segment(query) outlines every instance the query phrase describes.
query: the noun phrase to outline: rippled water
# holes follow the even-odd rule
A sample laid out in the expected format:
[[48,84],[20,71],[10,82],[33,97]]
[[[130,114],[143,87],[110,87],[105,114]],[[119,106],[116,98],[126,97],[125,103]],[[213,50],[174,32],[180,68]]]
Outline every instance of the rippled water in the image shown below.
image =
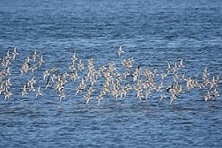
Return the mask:
[[[40,84],[45,83],[40,81],[41,73],[48,68],[57,67],[60,72],[67,71],[71,55],[76,52],[78,58],[87,64],[87,60],[91,58],[95,59],[95,67],[98,68],[112,61],[121,69],[120,63],[123,58],[134,57],[136,68],[140,63],[142,68],[147,67],[151,69],[157,68],[159,72],[166,68],[169,61],[172,65],[180,59],[184,59],[185,66],[183,70],[191,77],[200,77],[204,68],[208,67],[211,76],[216,75],[222,76],[222,2],[218,0],[213,1],[207,0],[198,1],[190,0],[186,1],[176,0],[169,1],[165,0],[156,1],[136,0],[127,1],[123,0],[116,1],[86,0],[64,1],[60,0],[50,1],[46,0],[36,1],[21,0],[15,1],[10,0],[1,2],[0,9],[0,57],[15,46],[20,54],[11,66],[12,95],[9,100],[4,100],[4,96],[0,94],[0,147],[186,147],[190,146],[197,147],[222,147],[221,111],[222,107],[221,95],[214,101],[203,102],[203,93],[197,90],[184,94],[178,98],[170,106],[168,99],[159,104],[157,94],[150,95],[148,100],[140,101],[133,95],[129,95],[124,99],[116,100],[109,96],[103,99],[99,106],[95,97],[89,104],[85,104],[83,95],[75,96],[73,90],[74,85],[69,85],[66,98],[60,102],[57,95],[51,90],[45,90],[42,96],[36,98],[34,93],[21,97],[22,86],[29,76],[20,76],[19,70],[23,63],[25,58],[37,48],[38,52],[43,55],[46,62],[36,73]],[[121,44],[125,53],[118,59],[116,52]],[[222,90],[221,84],[217,84],[220,95]]]

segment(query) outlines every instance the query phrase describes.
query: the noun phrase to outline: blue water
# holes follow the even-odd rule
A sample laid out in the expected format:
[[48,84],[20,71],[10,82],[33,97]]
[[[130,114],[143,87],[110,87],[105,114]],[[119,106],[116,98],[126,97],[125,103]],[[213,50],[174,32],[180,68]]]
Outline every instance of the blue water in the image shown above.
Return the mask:
[[[125,99],[116,99],[109,95],[105,96],[99,106],[96,98],[101,88],[101,82],[97,82],[93,98],[89,104],[84,103],[84,94],[75,96],[75,90],[80,80],[75,83],[70,83],[65,87],[66,97],[60,102],[58,96],[52,88],[44,90],[45,82],[42,78],[42,73],[48,68],[56,67],[60,73],[67,72],[71,62],[72,53],[76,52],[77,58],[82,60],[86,67],[87,60],[92,58],[96,69],[103,65],[107,66],[109,62],[114,62],[117,70],[122,72],[121,61],[125,58],[134,57],[134,68],[140,65],[142,69],[148,68],[152,70],[156,68],[159,73],[163,72],[168,63],[173,64],[183,58],[185,65],[182,71],[193,78],[200,78],[205,67],[208,67],[209,76],[217,75],[222,76],[222,0],[203,0],[199,1],[191,0],[186,1],[178,0],[161,0],[157,1],[145,0],[120,0],[116,1],[88,0],[56,0],[52,1],[46,0],[37,1],[23,0],[2,0],[0,6],[0,59],[4,56],[7,51],[13,52],[13,47],[17,47],[19,54],[10,66],[11,73],[10,77],[12,85],[10,89],[12,95],[8,100],[4,100],[4,95],[0,94],[0,147],[189,147],[222,147],[222,103],[220,95],[216,100],[204,101],[203,96],[205,92],[195,89],[180,96],[170,106],[167,97],[159,104],[159,97],[156,93],[152,93],[147,100],[140,101],[132,91]],[[37,86],[41,86],[43,90],[42,95],[36,98],[33,91],[21,97],[22,87],[33,74],[29,74],[21,76],[19,71],[26,57],[30,55],[36,48],[39,54],[44,56],[45,64],[34,73],[37,80]],[[124,52],[119,58],[116,53],[121,44]],[[218,93],[222,94],[222,84],[218,83]],[[80,77],[84,76],[83,72]]]

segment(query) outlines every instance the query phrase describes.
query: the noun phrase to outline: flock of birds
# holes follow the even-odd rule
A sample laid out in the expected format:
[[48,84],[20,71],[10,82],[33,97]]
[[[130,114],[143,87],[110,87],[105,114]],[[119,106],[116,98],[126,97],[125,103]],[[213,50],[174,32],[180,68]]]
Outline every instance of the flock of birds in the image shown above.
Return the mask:
[[[219,96],[217,87],[219,83],[221,83],[219,76],[210,76],[207,67],[203,70],[201,79],[194,78],[185,74],[180,71],[185,66],[182,58],[180,61],[173,64],[168,63],[167,65],[161,74],[157,69],[151,69],[148,67],[143,67],[135,64],[135,60],[133,57],[127,58],[122,58],[119,63],[111,62],[106,65],[102,65],[96,69],[94,59],[87,59],[86,61],[79,59],[75,51],[70,58],[70,65],[67,71],[60,72],[56,67],[42,69],[42,67],[45,63],[43,55],[39,54],[36,49],[31,54],[26,57],[21,67],[19,67],[20,71],[18,74],[27,79],[23,85],[22,89],[17,88],[15,87],[14,89],[19,89],[21,97],[34,93],[36,98],[48,94],[43,92],[48,90],[56,92],[60,101],[66,97],[66,88],[69,84],[74,86],[69,89],[73,89],[73,95],[81,95],[87,104],[94,98],[100,103],[102,99],[112,96],[113,99],[125,98],[129,95],[133,95],[140,100],[148,100],[152,94],[158,94],[159,98],[158,98],[161,102],[164,98],[168,99],[171,105],[175,99],[180,97],[183,94],[191,91],[192,89],[203,90],[204,93],[203,100],[207,101],[216,99]],[[11,89],[13,85],[11,69],[13,62],[18,58],[19,54],[16,47],[7,51],[0,60],[1,64],[0,69],[0,95],[6,100],[11,98],[13,94],[13,89]],[[121,57],[124,52],[121,45],[117,50],[117,56]],[[36,74],[40,70],[40,77]],[[116,65],[121,65],[121,67],[117,67]],[[39,79],[42,83],[38,83]],[[121,71],[117,70],[121,68]]]

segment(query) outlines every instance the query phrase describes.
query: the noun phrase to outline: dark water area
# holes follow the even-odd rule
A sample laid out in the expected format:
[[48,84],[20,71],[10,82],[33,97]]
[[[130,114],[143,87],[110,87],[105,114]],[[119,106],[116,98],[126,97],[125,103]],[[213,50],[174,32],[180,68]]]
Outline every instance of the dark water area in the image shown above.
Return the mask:
[[[86,91],[75,96],[75,90],[87,72],[88,59],[94,59],[94,66],[97,71],[102,66],[107,66],[111,62],[115,63],[116,70],[120,73],[124,72],[121,61],[125,59],[134,58],[133,70],[140,66],[142,71],[148,68],[152,71],[157,68],[158,75],[155,83],[160,83],[161,78],[160,74],[164,72],[168,64],[173,65],[183,59],[185,65],[178,74],[186,73],[187,77],[201,81],[203,72],[206,66],[209,73],[210,80],[215,76],[222,77],[222,0],[203,0],[199,1],[191,0],[186,1],[178,0],[160,0],[156,1],[146,0],[113,0],[72,0],[56,0],[52,1],[46,0],[35,1],[21,0],[2,0],[0,6],[0,53],[1,63],[8,50],[11,54],[15,45],[19,54],[11,63],[10,68],[11,75],[5,77],[2,81],[9,77],[12,84],[9,88],[12,94],[7,100],[2,92],[0,96],[0,147],[189,147],[222,147],[222,99],[220,95],[214,100],[204,101],[204,96],[208,90],[195,88],[180,95],[169,105],[169,98],[165,98],[159,103],[159,93],[154,92],[150,94],[147,100],[141,100],[137,98],[136,93],[132,91],[127,94],[125,98],[114,98],[110,95],[105,95],[98,106],[97,97],[101,90],[104,78],[100,78],[96,83],[91,101],[87,105],[84,99]],[[58,95],[53,88],[45,89],[45,82],[42,75],[46,69],[56,67],[60,74],[69,71],[72,54],[76,53],[79,62],[80,58],[85,66],[85,70],[79,74],[79,79],[73,84],[69,78],[64,89],[66,97],[60,101]],[[36,48],[39,55],[43,55],[44,64],[33,73],[21,75],[20,70],[25,60]],[[29,92],[25,95],[21,96],[23,85],[34,75],[37,81],[36,88],[41,87],[43,95],[36,97],[34,92]],[[170,78],[164,82],[163,93],[171,82]],[[117,56],[117,51],[121,44],[124,51],[121,56]],[[217,85],[218,94],[222,94],[222,86],[220,81]],[[4,69],[1,64],[0,71]],[[128,81],[121,82],[128,83]]]

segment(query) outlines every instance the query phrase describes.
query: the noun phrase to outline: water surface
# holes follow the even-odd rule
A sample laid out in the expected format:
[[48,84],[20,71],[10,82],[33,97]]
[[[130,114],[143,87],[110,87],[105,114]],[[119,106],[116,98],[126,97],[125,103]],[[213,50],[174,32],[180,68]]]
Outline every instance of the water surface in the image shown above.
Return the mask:
[[[50,1],[46,0],[36,1],[21,0],[15,1],[1,1],[0,10],[0,57],[2,58],[6,52],[16,46],[20,54],[11,66],[12,95],[9,100],[4,100],[4,95],[0,95],[0,147],[189,147],[222,147],[221,110],[222,104],[220,95],[216,101],[203,102],[203,92],[196,90],[184,94],[170,105],[168,100],[164,100],[161,104],[156,94],[151,95],[148,100],[139,101],[134,94],[129,95],[124,99],[116,100],[110,96],[103,99],[99,106],[95,96],[89,104],[85,104],[83,94],[75,97],[73,89],[77,86],[73,84],[68,86],[66,92],[66,98],[60,102],[58,96],[51,90],[45,90],[42,95],[35,99],[35,93],[31,93],[25,96],[21,97],[22,86],[32,75],[21,76],[19,71],[25,59],[29,55],[37,48],[38,53],[44,56],[45,64],[35,74],[40,85],[44,84],[41,73],[48,68],[57,67],[60,72],[67,71],[70,64],[70,58],[75,51],[78,57],[87,65],[87,60],[93,58],[97,69],[103,65],[107,65],[110,61],[114,62],[121,71],[121,59],[133,57],[135,61],[134,69],[141,63],[142,68],[158,69],[160,73],[166,68],[168,62],[173,64],[183,58],[186,66],[182,70],[190,76],[199,78],[207,66],[211,76],[216,75],[222,76],[222,27],[222,4],[220,0],[211,1],[207,0],[197,1],[192,0],[184,1],[174,1],[162,0],[158,1],[134,0],[128,1],[124,0],[116,1],[86,0],[64,1],[60,0]],[[119,59],[116,53],[121,44],[125,52]],[[222,92],[221,84],[218,84],[218,92]]]

